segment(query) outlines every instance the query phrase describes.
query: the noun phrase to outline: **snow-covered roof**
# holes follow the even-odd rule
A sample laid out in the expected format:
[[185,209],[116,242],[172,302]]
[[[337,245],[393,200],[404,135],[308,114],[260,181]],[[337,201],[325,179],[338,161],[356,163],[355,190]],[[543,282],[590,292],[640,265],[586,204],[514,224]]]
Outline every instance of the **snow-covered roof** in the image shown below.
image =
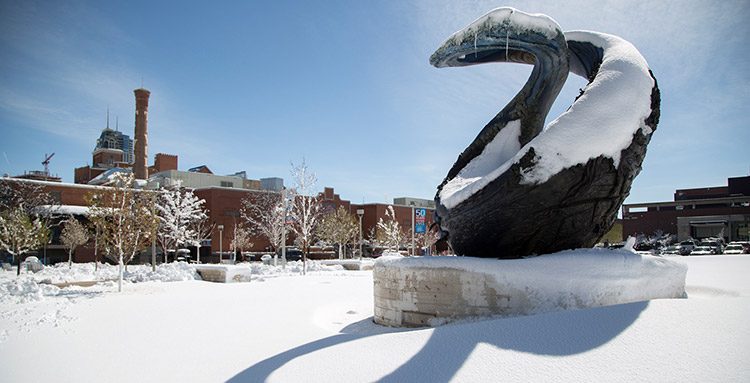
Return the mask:
[[87,182],[92,185],[106,185],[110,183],[114,180],[114,176],[119,173],[131,173],[132,171],[131,169],[121,168],[116,167],[107,170],[96,177]]
[[38,211],[46,214],[59,215],[81,215],[86,216],[90,213],[90,208],[86,206],[68,205],[43,205],[38,207]]
[[30,183],[44,186],[63,187],[69,187],[85,189],[94,190],[109,190],[109,187],[84,184],[69,183],[48,181],[25,179],[9,177],[1,177],[0,181],[15,182],[19,182]]

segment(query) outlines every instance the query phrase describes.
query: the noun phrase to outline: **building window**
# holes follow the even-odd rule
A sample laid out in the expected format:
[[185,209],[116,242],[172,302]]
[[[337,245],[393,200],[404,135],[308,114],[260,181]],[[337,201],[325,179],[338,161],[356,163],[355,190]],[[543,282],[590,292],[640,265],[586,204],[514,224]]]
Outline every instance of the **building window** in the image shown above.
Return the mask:
[[221,187],[234,187],[234,186],[233,182],[225,181],[221,181],[220,184]]

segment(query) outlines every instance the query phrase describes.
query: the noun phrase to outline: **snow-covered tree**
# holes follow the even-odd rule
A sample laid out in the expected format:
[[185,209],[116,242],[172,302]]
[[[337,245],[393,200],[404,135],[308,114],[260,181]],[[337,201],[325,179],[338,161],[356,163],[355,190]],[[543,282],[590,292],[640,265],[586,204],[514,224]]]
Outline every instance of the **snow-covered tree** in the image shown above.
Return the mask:
[[242,254],[243,249],[250,248],[255,244],[251,241],[252,235],[250,231],[240,225],[235,224],[234,229],[233,237],[231,243],[230,243],[232,251],[235,256],[238,250]]
[[69,249],[69,268],[72,268],[72,255],[76,248],[87,243],[89,239],[89,232],[87,228],[76,219],[71,217],[65,221],[60,237],[61,242]]
[[377,224],[377,237],[379,241],[388,250],[398,252],[399,248],[405,237],[399,224],[396,219],[395,212],[392,205],[389,205],[386,211],[386,219],[380,218]]
[[114,186],[107,190],[102,190],[91,197],[90,219],[100,228],[99,240],[105,250],[105,255],[119,264],[118,291],[122,291],[123,269],[125,264],[129,263],[136,253],[144,249],[153,239],[153,234],[158,223],[158,217],[154,215],[153,196],[150,192],[134,190],[135,180],[132,173],[117,173],[114,177]]
[[159,220],[159,228],[157,236],[163,250],[166,263],[169,250],[177,250],[178,245],[191,243],[196,236],[194,229],[194,224],[207,216],[203,208],[205,201],[199,198],[190,190],[178,186],[161,189],[157,200],[156,209]]
[[[16,208],[20,208],[29,216],[43,216],[51,210],[50,207],[55,204],[54,199],[50,193],[45,189],[43,185],[33,182],[17,180],[13,180],[6,178],[0,178],[0,211],[10,210]],[[43,207],[47,207],[47,209],[40,209]]]
[[358,222],[354,215],[347,211],[343,206],[339,206],[338,209],[323,215],[320,221],[317,232],[319,237],[323,240],[338,246],[339,260],[344,258],[343,249],[349,242],[358,240],[359,228]]
[[203,241],[210,238],[216,224],[209,222],[209,218],[206,213],[203,218],[193,221],[191,225],[191,229],[193,236],[188,242],[193,245],[197,247],[196,261],[200,264],[200,250],[202,246]]
[[17,271],[18,276],[20,273],[20,257],[26,252],[40,248],[47,240],[49,235],[49,231],[43,220],[38,217],[33,217],[26,213],[21,205],[16,207],[0,211],[0,248],[9,253],[18,264]]
[[3,229],[3,235],[19,235],[24,232],[27,238],[10,238],[6,237],[0,247],[12,255],[14,260],[18,261],[17,273],[20,273],[20,256],[28,251],[35,250],[47,243],[49,236],[49,229],[55,202],[52,196],[43,185],[32,181],[15,180],[2,177],[0,181],[0,211],[4,216],[1,225],[9,225]]
[[292,200],[290,215],[294,223],[292,227],[296,235],[298,241],[302,244],[303,250],[303,274],[306,273],[306,263],[309,252],[309,247],[312,242],[319,220],[321,209],[321,204],[314,190],[317,179],[316,175],[308,168],[306,163],[303,158],[303,162],[296,167],[292,162],[292,168],[291,173],[295,186],[293,190],[294,196]]
[[241,216],[246,223],[248,228],[252,234],[267,238],[274,252],[281,246],[287,217],[289,204],[285,204],[284,197],[285,193],[281,193],[267,192],[269,193],[256,194],[242,200]]
[[424,250],[430,249],[437,242],[439,237],[434,231],[427,230],[423,233],[416,233],[415,238],[416,246]]

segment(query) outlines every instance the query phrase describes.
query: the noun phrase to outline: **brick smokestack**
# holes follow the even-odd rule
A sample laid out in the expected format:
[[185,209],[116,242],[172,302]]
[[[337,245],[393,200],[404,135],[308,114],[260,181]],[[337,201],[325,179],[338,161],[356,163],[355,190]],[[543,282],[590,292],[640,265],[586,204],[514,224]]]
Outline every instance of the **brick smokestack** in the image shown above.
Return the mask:
[[148,104],[150,93],[147,89],[139,88],[134,90],[136,101],[135,124],[135,144],[134,153],[135,161],[133,167],[135,178],[143,180],[148,178],[147,155],[147,122]]

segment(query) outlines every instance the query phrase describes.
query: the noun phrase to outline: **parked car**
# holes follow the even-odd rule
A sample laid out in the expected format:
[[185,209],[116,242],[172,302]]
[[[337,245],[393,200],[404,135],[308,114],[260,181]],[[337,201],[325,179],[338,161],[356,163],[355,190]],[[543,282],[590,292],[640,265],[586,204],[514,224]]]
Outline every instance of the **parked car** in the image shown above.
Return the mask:
[[687,241],[683,241],[678,245],[679,253],[682,255],[690,255],[691,253],[698,245],[699,244],[692,240],[685,240]]
[[703,241],[705,242],[701,242],[700,246],[703,246],[711,248],[715,255],[716,254],[722,254],[723,252],[723,248],[720,242],[714,241]]
[[654,245],[647,243],[639,243],[634,246],[634,249],[637,254],[646,255],[657,255],[659,254],[657,249]]
[[691,251],[690,255],[713,255],[717,254],[714,249],[708,246],[698,246]]
[[[287,262],[288,261],[298,261],[302,259],[302,255],[303,255],[301,250],[297,248],[286,248],[285,253]],[[280,249],[276,251],[280,260],[282,254],[281,249]]]
[[174,259],[175,261],[188,262],[189,262],[191,257],[191,253],[189,249],[182,248],[177,250]]
[[29,256],[21,263],[20,268],[24,270],[30,271],[35,273],[42,270],[44,266],[39,260],[36,256]]
[[736,241],[732,242],[728,245],[738,245],[742,246],[743,250],[743,254],[750,254],[750,242],[742,241]]
[[724,254],[733,255],[742,254],[746,254],[745,248],[742,244],[734,243],[730,243],[724,250]]
[[662,250],[661,254],[664,255],[680,255],[680,250],[678,246],[679,245],[670,245]]

